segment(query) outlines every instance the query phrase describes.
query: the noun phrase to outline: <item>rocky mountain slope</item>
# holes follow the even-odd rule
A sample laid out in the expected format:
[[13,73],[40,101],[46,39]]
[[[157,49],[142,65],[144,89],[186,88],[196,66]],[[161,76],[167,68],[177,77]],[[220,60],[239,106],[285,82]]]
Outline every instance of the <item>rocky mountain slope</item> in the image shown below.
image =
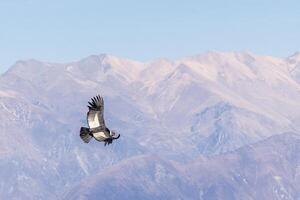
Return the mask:
[[[259,142],[284,132],[300,132],[300,83],[299,79],[300,57],[297,53],[285,59],[281,59],[247,53],[233,53],[210,52],[173,61],[162,59],[144,63],[103,54],[91,56],[79,61],[65,64],[47,63],[34,60],[19,61],[0,77],[0,170],[0,199],[58,199],[78,185],[96,174],[105,174],[108,179],[117,177],[113,174],[108,175],[104,172],[114,169],[125,163],[141,159],[144,165],[133,166],[146,176],[149,162],[162,162],[170,173],[181,183],[195,188],[195,184],[191,183],[186,173],[177,176],[177,165],[194,161],[201,155],[206,162],[206,156],[222,156],[242,147]],[[81,126],[86,126],[87,100],[98,93],[104,95],[105,105],[105,116],[107,125],[121,134],[121,138],[111,146],[105,148],[99,143],[83,144],[77,134]],[[187,197],[183,187],[166,182],[166,191],[178,190],[178,193],[162,192],[159,186],[147,179],[144,183],[151,184],[148,198],[155,198],[157,194],[167,198],[193,198],[198,192],[198,188]],[[228,190],[231,195],[236,192]],[[178,163],[174,168],[173,162]],[[132,187],[136,184],[133,180]]]
[[76,186],[65,195],[64,199],[87,199],[91,200],[100,198],[105,199],[216,199],[226,199],[230,200],[239,199],[300,199],[300,190],[300,135],[291,133],[283,133],[285,134],[276,135],[250,146],[246,146],[225,154],[209,157],[200,157],[191,162],[184,164],[179,164],[175,162],[164,160],[156,156],[138,156],[124,161],[114,166],[106,171],[86,179]]

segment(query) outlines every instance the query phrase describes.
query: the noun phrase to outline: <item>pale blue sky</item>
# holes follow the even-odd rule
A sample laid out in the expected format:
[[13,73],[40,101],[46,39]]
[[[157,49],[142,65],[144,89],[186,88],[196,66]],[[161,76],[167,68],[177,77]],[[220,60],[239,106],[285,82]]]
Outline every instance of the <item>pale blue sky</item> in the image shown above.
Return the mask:
[[205,1],[197,0],[174,1],[168,0],[154,0],[148,1],[134,0],[124,1],[81,0],[0,0],[0,73],[4,71],[17,60],[33,58],[45,61],[62,62],[73,61],[92,54],[108,53],[118,56],[139,60],[149,60],[161,57],[166,57],[172,59],[200,53],[210,50],[225,51],[250,51],[254,53],[285,57],[300,50],[300,1],[282,0],[234,0],[209,0]]

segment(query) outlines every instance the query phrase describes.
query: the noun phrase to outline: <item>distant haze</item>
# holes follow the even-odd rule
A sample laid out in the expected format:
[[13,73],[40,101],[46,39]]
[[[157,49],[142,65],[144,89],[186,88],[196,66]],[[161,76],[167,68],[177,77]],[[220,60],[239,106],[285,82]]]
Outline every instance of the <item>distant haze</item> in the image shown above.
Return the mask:
[[156,0],[149,2],[133,0],[125,1],[98,1],[94,0],[80,1],[64,0],[66,1],[11,0],[9,1],[0,1],[0,73],[5,71],[18,60],[34,58],[45,61],[68,62],[87,55],[105,53],[141,61],[150,60],[160,57],[175,59],[209,50],[226,51],[249,51],[254,53],[279,57],[286,57],[299,50],[300,42],[299,38],[300,32],[300,2],[290,0],[284,1],[258,0],[248,1],[200,1],[192,0],[179,3],[170,0],[160,1]]

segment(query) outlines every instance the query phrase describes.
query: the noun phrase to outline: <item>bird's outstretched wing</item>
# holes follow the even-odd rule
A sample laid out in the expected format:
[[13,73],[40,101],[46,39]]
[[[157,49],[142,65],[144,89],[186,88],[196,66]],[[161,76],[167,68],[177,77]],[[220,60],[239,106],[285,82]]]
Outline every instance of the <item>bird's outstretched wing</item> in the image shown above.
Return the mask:
[[99,94],[98,96],[91,98],[91,102],[87,102],[90,104],[88,106],[89,110],[87,114],[87,120],[89,128],[93,129],[94,128],[105,129],[104,112],[104,103],[103,99]]

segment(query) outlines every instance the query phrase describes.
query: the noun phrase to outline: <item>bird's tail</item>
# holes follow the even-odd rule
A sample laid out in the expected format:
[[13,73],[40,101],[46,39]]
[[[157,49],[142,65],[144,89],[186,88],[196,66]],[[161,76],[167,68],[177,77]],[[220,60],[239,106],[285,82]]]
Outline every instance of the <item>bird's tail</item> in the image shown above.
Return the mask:
[[80,132],[80,136],[82,140],[86,143],[89,143],[90,139],[91,141],[92,135],[91,137],[89,128],[83,127],[81,127]]

